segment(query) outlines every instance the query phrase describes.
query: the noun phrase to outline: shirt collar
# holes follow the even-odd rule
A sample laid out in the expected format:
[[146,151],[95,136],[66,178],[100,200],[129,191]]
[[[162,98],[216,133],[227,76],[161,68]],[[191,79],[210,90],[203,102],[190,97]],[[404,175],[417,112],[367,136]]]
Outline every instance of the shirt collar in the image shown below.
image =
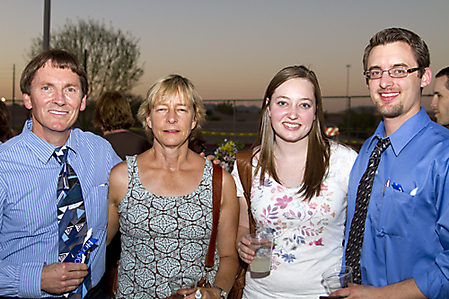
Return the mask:
[[[47,164],[50,160],[56,147],[36,135],[32,131],[33,126],[32,119],[28,119],[25,123],[22,133],[26,142],[27,146],[31,152],[35,154],[38,159],[44,164]],[[76,154],[78,151],[76,142],[75,137],[71,129],[69,137],[65,144],[66,147]]]
[[[431,120],[423,107],[421,107],[419,112],[417,113],[400,126],[395,132],[388,137],[390,140],[392,149],[397,157],[402,150],[414,136],[420,132],[424,128],[428,126]],[[385,138],[385,130],[384,121],[382,120],[370,141],[369,148],[371,147],[372,143],[376,138],[375,137],[377,136],[382,139]]]

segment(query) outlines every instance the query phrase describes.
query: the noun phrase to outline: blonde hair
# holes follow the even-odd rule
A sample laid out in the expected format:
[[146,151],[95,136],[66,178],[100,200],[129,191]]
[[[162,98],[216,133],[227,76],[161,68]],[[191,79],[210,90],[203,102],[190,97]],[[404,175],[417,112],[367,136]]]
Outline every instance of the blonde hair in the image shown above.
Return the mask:
[[177,74],[171,74],[156,81],[150,88],[144,101],[139,108],[137,116],[150,140],[153,138],[153,133],[146,120],[154,106],[163,102],[175,96],[179,96],[183,104],[190,103],[194,106],[194,117],[196,120],[196,125],[191,134],[196,130],[200,130],[205,121],[206,114],[203,101],[198,93],[189,79]]

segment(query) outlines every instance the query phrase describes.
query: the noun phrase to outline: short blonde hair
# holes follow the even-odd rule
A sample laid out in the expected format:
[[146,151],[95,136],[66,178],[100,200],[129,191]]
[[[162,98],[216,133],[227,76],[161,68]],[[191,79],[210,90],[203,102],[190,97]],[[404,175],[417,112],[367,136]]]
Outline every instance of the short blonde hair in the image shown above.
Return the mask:
[[191,131],[200,130],[202,125],[205,123],[206,114],[203,101],[198,93],[189,79],[177,74],[171,74],[156,81],[150,88],[144,101],[139,108],[137,115],[138,120],[142,123],[142,125],[145,130],[147,135],[150,140],[153,138],[153,133],[146,120],[154,106],[163,102],[164,102],[177,95],[179,96],[183,104],[192,104],[194,108],[194,117],[196,120],[196,127]]

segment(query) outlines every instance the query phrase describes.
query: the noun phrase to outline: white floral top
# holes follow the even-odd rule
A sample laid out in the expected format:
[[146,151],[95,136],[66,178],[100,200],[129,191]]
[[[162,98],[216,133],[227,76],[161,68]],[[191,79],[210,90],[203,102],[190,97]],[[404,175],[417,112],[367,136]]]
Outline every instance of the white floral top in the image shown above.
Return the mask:
[[[357,153],[347,147],[332,142],[329,170],[328,174],[322,185],[320,196],[312,198],[310,202],[305,201],[296,194],[300,187],[290,188],[283,187],[270,177],[260,186],[259,176],[254,177],[251,193],[251,209],[256,221],[256,226],[267,228],[274,231],[275,237],[275,247],[273,251],[273,261],[271,274],[264,278],[251,278],[249,271],[247,275],[243,298],[310,298],[317,299],[319,295],[327,294],[321,283],[321,274],[334,265],[341,264],[343,251],[344,229],[346,215],[348,178]],[[237,169],[234,167],[233,176],[236,182],[238,196],[243,197],[243,188],[239,179]]]

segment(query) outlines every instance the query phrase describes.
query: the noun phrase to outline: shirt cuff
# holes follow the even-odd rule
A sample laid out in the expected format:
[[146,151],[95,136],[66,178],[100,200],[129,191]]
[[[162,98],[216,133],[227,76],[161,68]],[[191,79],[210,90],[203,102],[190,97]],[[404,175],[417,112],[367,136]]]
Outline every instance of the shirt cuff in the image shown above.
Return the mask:
[[419,289],[426,297],[430,299],[445,298],[449,291],[449,283],[446,277],[440,270],[437,266],[433,267],[429,267],[428,269],[419,269],[414,270],[413,277],[415,283]]
[[19,297],[32,298],[40,298],[43,293],[41,290],[41,276],[44,263],[37,263],[24,263],[21,267],[20,271],[19,290]]

